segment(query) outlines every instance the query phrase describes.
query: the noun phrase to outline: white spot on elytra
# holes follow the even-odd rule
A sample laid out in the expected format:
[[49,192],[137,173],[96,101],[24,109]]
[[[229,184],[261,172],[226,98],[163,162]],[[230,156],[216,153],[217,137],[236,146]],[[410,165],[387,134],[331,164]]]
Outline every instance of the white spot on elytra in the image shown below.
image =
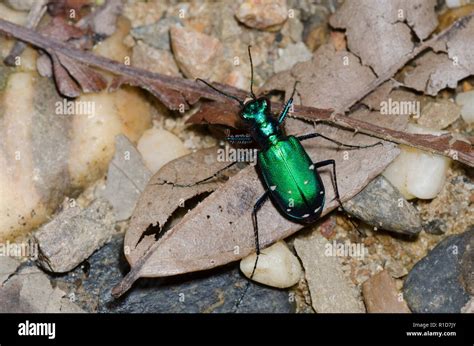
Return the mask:
[[307,180],[305,180],[304,183],[306,185],[310,182]]
[[275,190],[277,186],[275,184],[274,186],[270,186],[270,188],[273,192]]
[[290,194],[292,194],[292,191],[290,190],[287,192]]
[[292,210],[289,208],[285,211],[290,212]]
[[310,214],[305,214],[301,217],[303,218],[307,218],[309,215]]
[[313,164],[309,166],[310,171],[311,170],[314,170],[314,164]]
[[319,211],[321,208],[321,206],[320,206],[314,210],[314,213],[320,212]]
[[322,189],[320,192],[320,195],[323,195],[324,193],[324,191]]

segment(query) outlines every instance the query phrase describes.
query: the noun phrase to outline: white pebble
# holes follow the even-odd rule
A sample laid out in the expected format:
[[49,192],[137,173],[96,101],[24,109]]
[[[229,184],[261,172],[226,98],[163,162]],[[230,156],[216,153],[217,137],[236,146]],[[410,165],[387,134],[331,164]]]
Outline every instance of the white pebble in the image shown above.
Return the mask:
[[466,0],[446,0],[446,6],[449,8],[456,8],[467,4],[469,2]]
[[474,121],[474,90],[466,92],[462,93],[459,93],[456,97],[456,103],[462,107],[461,111],[461,115],[463,119],[466,123],[473,123]]
[[[407,199],[411,199],[415,198],[424,199],[432,199],[440,192],[445,182],[448,167],[451,160],[443,156],[433,154],[413,148],[401,145],[401,153],[387,168],[383,174],[402,194]],[[410,124],[408,128],[408,132],[412,133],[440,135],[442,131],[434,131]]]
[[[302,270],[300,262],[283,241],[280,241],[261,251],[256,269],[252,280],[270,286],[280,288],[287,288],[297,284],[302,274]],[[256,254],[254,253],[241,260],[240,265],[241,270],[247,278],[250,278],[255,264]]]
[[175,135],[165,130],[153,128],[144,132],[138,143],[137,148],[142,156],[146,166],[154,174],[167,163],[177,158],[185,155],[189,153],[188,149],[186,149],[182,141]]

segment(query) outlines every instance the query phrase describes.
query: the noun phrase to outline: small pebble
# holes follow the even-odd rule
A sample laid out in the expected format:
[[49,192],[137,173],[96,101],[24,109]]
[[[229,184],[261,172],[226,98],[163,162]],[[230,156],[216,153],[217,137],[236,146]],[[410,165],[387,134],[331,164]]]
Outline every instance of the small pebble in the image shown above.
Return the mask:
[[176,60],[181,70],[186,77],[192,79],[198,78],[209,79],[220,81],[227,75],[228,71],[223,69],[224,64],[220,64],[223,54],[223,46],[217,38],[204,34],[194,30],[173,26],[170,30],[172,49]]
[[379,176],[371,182],[360,192],[350,200],[344,203],[344,208],[351,214],[370,225],[386,230],[402,234],[415,235],[421,231],[421,220],[418,211],[408,202],[401,195],[399,191],[382,176]]
[[297,42],[299,43],[289,45],[284,49],[279,49],[279,57],[274,63],[274,69],[275,73],[291,69],[296,63],[311,60],[312,54],[303,42]]
[[471,91],[460,93],[456,96],[456,103],[462,107],[461,110],[461,116],[464,121],[469,124],[474,122],[474,90],[471,90]]
[[260,30],[275,31],[279,30],[288,17],[288,12],[286,0],[245,0],[240,6],[236,14],[236,18],[242,23],[249,27],[258,29]]
[[167,163],[177,158],[188,154],[189,152],[185,147],[182,141],[175,135],[165,130],[153,128],[144,132],[138,143],[137,148],[142,156],[146,166],[154,174]]
[[[400,155],[387,167],[383,174],[402,194],[407,199],[411,199],[415,198],[424,199],[433,199],[441,190],[445,182],[448,168],[451,160],[445,157],[402,145],[400,145],[401,151]],[[419,126],[409,124],[408,132],[412,133],[427,134],[439,134],[442,132],[425,129]]]
[[386,270],[374,275],[362,284],[362,288],[365,304],[369,313],[409,313],[410,311],[406,303],[399,294],[394,280]]
[[[297,284],[302,274],[302,269],[300,263],[294,254],[289,250],[287,246],[283,241],[280,241],[261,251],[256,269],[252,279],[257,282],[270,286],[280,288],[287,288]],[[252,272],[255,264],[256,254],[252,254],[241,260],[240,264],[240,268],[246,277],[250,278]]]
[[171,76],[181,76],[177,65],[174,59],[172,54],[167,50],[154,48],[140,41],[138,41],[137,45],[134,46],[132,56],[132,65],[152,72],[159,73]]
[[449,8],[455,8],[460,7],[469,3],[469,0],[446,0],[446,6]]
[[461,112],[461,108],[455,103],[448,100],[440,100],[435,102],[430,102],[422,109],[420,118],[417,120],[418,124],[424,127],[437,130],[441,130],[449,126],[459,118]]

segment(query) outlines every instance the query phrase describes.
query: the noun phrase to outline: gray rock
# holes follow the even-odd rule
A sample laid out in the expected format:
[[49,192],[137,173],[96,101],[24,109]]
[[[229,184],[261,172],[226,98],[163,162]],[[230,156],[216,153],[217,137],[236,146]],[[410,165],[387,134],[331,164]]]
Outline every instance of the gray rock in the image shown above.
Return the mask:
[[386,180],[383,176],[379,176],[370,183],[365,188],[349,201],[344,204],[344,208],[347,212],[373,226],[385,230],[403,234],[414,235],[418,234],[422,230],[421,219],[418,212],[400,193],[397,189]]
[[469,292],[473,287],[473,266],[472,268],[474,253],[474,227],[464,233],[448,237],[441,242],[425,257],[416,264],[408,275],[403,288],[404,296],[412,312],[425,313],[459,313],[463,307],[467,304],[470,298]]
[[[89,258],[90,267],[86,274],[80,267],[66,276],[55,278],[59,285],[67,285],[77,304],[90,312],[117,313],[121,312],[132,313],[167,313],[232,312],[248,281],[238,272],[238,265],[234,264],[213,270],[168,278],[154,279],[140,279],[127,294],[119,299],[114,299],[111,295],[111,290],[123,277],[128,270],[128,265],[123,255],[123,238],[118,235],[109,243]],[[261,286],[250,282],[250,286],[237,312],[252,312],[261,313],[272,312],[287,313],[296,311],[294,304],[290,301],[288,292]]]
[[151,176],[151,172],[146,167],[141,158],[141,155],[125,135],[117,135],[115,142],[115,153],[113,158],[109,165],[106,188],[103,193],[103,197],[107,199],[113,207],[116,221],[126,220],[131,216],[139,196],[144,189]]
[[132,29],[131,34],[135,39],[139,39],[151,46],[158,49],[170,50],[170,42],[169,31],[170,27],[181,23],[176,17],[167,17],[162,19],[151,25],[140,26]]
[[91,255],[94,251],[102,246],[114,234],[114,220],[110,205],[106,200],[98,199],[88,207],[83,209],[78,206],[67,208],[60,213],[50,222],[39,229],[34,236],[39,248],[38,262],[42,267],[51,272],[62,273],[69,271],[74,268]]

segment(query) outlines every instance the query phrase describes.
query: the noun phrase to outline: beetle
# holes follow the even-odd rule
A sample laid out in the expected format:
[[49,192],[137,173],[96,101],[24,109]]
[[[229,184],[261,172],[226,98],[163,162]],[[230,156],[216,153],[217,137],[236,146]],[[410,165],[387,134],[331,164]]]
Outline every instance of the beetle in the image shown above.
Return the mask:
[[[237,101],[241,107],[239,115],[248,129],[248,134],[241,136],[234,142],[243,143],[255,142],[259,148],[257,158],[257,168],[261,176],[265,191],[257,200],[253,208],[252,215],[256,253],[256,258],[250,279],[254,276],[260,253],[257,213],[265,202],[270,199],[281,214],[287,218],[298,223],[309,224],[317,220],[321,215],[325,202],[325,188],[317,169],[332,165],[332,180],[334,185],[335,197],[341,207],[342,205],[337,184],[336,165],[334,158],[318,162],[313,162],[302,145],[302,141],[318,137],[322,138],[348,148],[366,148],[381,144],[380,142],[370,145],[360,146],[345,144],[315,132],[299,136],[285,135],[283,128],[283,124],[292,106],[297,83],[293,86],[293,91],[277,118],[272,117],[270,100],[266,97],[256,97],[253,90],[253,63],[249,45],[248,50],[251,67],[251,74],[250,97],[245,102],[216,88],[211,84],[201,79],[196,79],[223,95]],[[229,141],[233,142],[233,137],[226,137]],[[212,178],[210,177],[197,183],[201,183]],[[212,176],[233,165],[233,163]]]

